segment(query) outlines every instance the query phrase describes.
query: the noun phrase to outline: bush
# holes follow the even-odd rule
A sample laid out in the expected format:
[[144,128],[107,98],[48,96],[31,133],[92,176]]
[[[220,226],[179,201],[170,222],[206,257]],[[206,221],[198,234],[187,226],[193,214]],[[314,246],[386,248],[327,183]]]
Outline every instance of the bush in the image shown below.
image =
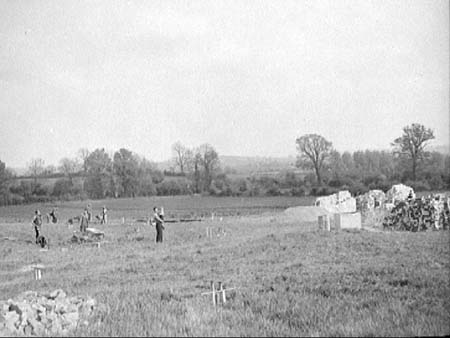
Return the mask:
[[431,190],[431,188],[428,182],[420,181],[406,181],[405,185],[409,186],[413,188],[415,192],[426,191]]
[[52,193],[53,196],[60,197],[64,195],[68,195],[70,194],[73,187],[73,184],[71,180],[65,179],[60,179],[55,182]]
[[369,191],[369,188],[365,186],[362,182],[356,181],[358,182],[352,182],[354,183],[350,186],[346,187],[352,195],[355,196],[363,194]]
[[445,189],[445,184],[440,174],[432,177],[428,180],[427,181],[429,185],[432,190],[436,190]]
[[266,195],[271,196],[278,196],[282,195],[282,193],[279,187],[279,186],[274,185],[272,186],[266,190]]
[[307,192],[305,188],[303,187],[295,187],[291,189],[291,196],[301,197],[306,196]]
[[32,192],[33,195],[40,196],[49,196],[50,194],[50,189],[47,187],[40,184],[36,184]]
[[174,195],[186,195],[191,193],[187,182],[178,180],[165,180],[156,186],[156,194],[162,196],[169,195],[173,196]]
[[340,191],[342,189],[337,189],[333,187],[325,186],[313,186],[310,192],[311,197],[312,196],[326,196],[334,194]]

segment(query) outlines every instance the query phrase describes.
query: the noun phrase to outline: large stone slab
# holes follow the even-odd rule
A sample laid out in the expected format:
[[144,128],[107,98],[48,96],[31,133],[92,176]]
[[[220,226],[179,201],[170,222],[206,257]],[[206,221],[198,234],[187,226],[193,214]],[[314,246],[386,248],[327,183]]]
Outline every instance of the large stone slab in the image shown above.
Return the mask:
[[351,195],[349,191],[341,191],[337,193],[327,196],[318,197],[315,202],[314,206],[325,208],[329,213],[356,212],[356,200]]
[[360,229],[362,228],[361,217],[361,213],[359,212],[356,212],[352,213],[345,213],[335,214],[334,217],[334,224],[337,230],[342,229]]
[[328,215],[321,215],[319,216],[318,217],[318,221],[319,229],[322,230],[331,231],[331,225],[330,216]]

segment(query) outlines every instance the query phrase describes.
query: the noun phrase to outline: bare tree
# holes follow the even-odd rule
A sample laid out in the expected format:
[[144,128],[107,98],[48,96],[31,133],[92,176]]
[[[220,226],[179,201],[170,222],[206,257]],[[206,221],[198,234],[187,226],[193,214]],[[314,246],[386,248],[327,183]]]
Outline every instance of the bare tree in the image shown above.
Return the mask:
[[81,165],[77,159],[64,158],[60,160],[60,162],[59,171],[69,178],[70,182],[72,179],[73,175],[77,173],[81,169]]
[[323,136],[315,134],[307,134],[296,139],[297,148],[300,153],[298,158],[297,165],[314,169],[317,179],[318,184],[321,185],[322,183],[322,179],[321,172],[324,166],[326,160],[330,155],[332,148],[332,143],[326,140]]
[[406,157],[410,159],[412,164],[412,178],[415,182],[416,178],[416,174],[417,166],[419,161],[423,160],[425,153],[425,147],[428,141],[435,138],[434,134],[432,130],[420,124],[413,123],[409,126],[403,127],[403,135],[395,140],[391,145],[394,147],[394,154],[402,157]]
[[185,171],[189,171],[192,163],[193,157],[193,151],[183,145],[179,142],[175,142],[177,143],[173,144],[172,149],[174,156],[174,161],[176,165],[180,168],[180,172],[185,175]]
[[90,151],[86,148],[81,148],[80,150],[79,148],[78,155],[79,159],[80,159],[84,174],[86,174],[88,170],[88,165],[86,161],[88,158],[90,154]]
[[43,159],[39,158],[36,158],[31,160],[28,166],[28,169],[30,174],[34,179],[34,183],[35,187],[37,183],[37,178],[43,173],[44,169],[44,165],[45,163]]

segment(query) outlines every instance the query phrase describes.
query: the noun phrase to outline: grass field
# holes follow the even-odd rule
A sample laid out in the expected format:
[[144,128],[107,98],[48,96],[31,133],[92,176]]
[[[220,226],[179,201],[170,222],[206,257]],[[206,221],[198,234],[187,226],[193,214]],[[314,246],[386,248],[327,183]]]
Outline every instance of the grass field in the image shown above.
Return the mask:
[[145,217],[153,214],[152,207],[157,206],[164,206],[166,217],[210,217],[212,212],[217,216],[235,216],[259,214],[270,211],[281,211],[291,206],[302,205],[313,205],[314,197],[241,197],[203,197],[195,196],[147,197],[85,201],[78,201],[23,205],[0,207],[0,221],[5,222],[30,222],[36,209],[40,209],[42,214],[50,212],[54,205],[58,207],[59,218],[63,221],[80,214],[89,202],[92,206],[94,214],[99,214],[103,205],[108,208],[108,216],[112,218],[120,218],[125,217],[131,220]]
[[[29,220],[36,205],[0,208],[0,299],[8,299],[25,290],[43,291],[62,288],[70,295],[89,295],[108,306],[108,311],[98,314],[93,324],[73,333],[84,336],[151,336],[155,335],[188,336],[397,336],[450,335],[450,232],[401,233],[395,232],[320,232],[315,224],[289,218],[280,211],[292,205],[311,204],[309,200],[277,198],[267,199],[240,199],[189,198],[178,198],[101,201],[92,203],[95,210],[105,204],[111,208],[111,222],[105,226],[94,225],[106,232],[107,243],[98,248],[91,245],[68,245],[72,230],[61,224],[44,224],[44,231],[51,239],[52,246],[48,252],[42,252],[31,242],[33,235]],[[167,214],[205,214],[203,222],[167,223],[163,244],[156,245],[154,228],[132,221],[136,217],[147,215],[152,205],[164,205]],[[210,280],[223,282],[225,286],[239,288],[230,292],[227,304],[214,308],[209,296],[201,296],[202,292],[209,291]],[[34,263],[42,263],[47,267],[41,281],[34,281],[32,273],[20,272],[23,267]],[[62,220],[78,213],[85,203],[58,204]],[[206,238],[206,227],[226,229],[226,236]],[[208,217],[211,210],[225,215],[222,221]],[[1,241],[3,236],[16,237],[17,241]],[[126,217],[125,225],[121,225],[120,217]]]

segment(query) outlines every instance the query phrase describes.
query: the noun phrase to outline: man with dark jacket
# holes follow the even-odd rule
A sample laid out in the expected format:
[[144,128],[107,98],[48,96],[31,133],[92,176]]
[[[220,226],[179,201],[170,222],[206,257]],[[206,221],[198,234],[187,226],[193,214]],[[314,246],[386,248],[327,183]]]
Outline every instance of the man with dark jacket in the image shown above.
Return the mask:
[[88,211],[86,208],[81,215],[79,224],[80,226],[80,231],[81,233],[85,233],[87,228],[88,228],[89,224],[89,220]]
[[155,224],[156,228],[157,235],[156,236],[156,242],[163,242],[163,230],[165,229],[163,223],[165,222],[164,221],[161,216],[158,212],[158,208],[156,207],[153,208],[154,213],[153,218],[153,223]]
[[39,210],[36,210],[32,222],[32,224],[34,227],[36,238],[36,244],[38,244],[38,240],[40,236],[41,229],[42,223],[42,218],[41,214]]

